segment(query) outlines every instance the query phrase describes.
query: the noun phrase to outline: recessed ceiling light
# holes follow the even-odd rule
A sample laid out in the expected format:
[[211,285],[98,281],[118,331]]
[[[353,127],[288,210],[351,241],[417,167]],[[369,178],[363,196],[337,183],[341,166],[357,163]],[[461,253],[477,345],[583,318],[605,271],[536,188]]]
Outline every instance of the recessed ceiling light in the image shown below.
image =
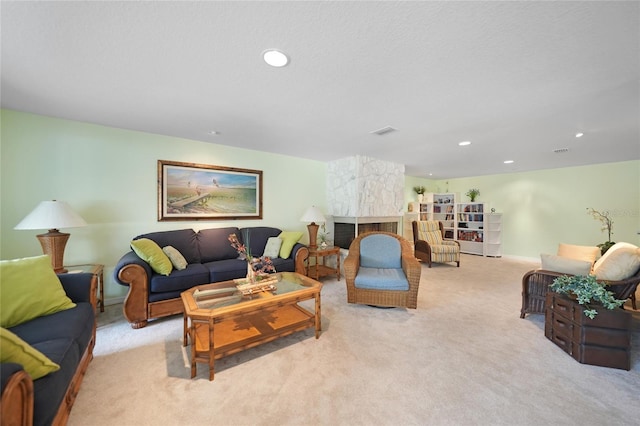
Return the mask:
[[459,146],[466,146],[471,145],[471,141],[463,141],[458,143]]
[[287,65],[289,61],[287,55],[280,51],[275,49],[268,49],[263,52],[263,58],[266,63],[271,66],[276,67],[283,67]]
[[510,164],[514,163],[514,160],[506,160],[502,163],[506,164]]
[[579,132],[575,134],[575,137],[578,138],[582,137],[584,134],[585,133]]
[[219,132],[215,130],[211,130],[207,132],[209,135],[217,135]]

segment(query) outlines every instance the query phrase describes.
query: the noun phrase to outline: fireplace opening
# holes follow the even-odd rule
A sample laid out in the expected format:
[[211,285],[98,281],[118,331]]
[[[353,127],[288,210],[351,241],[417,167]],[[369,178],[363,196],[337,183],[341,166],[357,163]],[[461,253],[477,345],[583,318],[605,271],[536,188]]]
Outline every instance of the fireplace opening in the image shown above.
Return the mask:
[[357,235],[355,231],[356,224],[350,223],[334,223],[334,245],[348,250],[350,245],[356,236],[366,232],[372,232],[379,231],[397,233],[398,222],[380,222],[378,223],[362,223],[357,225],[358,230]]

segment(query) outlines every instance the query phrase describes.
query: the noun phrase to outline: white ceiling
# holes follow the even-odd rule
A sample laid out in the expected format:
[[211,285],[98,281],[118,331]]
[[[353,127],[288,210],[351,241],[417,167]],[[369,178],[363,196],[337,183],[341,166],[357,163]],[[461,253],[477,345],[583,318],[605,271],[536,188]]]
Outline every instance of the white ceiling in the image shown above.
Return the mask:
[[[220,2],[1,2],[1,102],[3,108],[324,161],[362,155],[404,164],[408,175],[440,179],[640,159],[640,2]],[[262,61],[261,52],[275,47],[289,54],[292,62],[285,68],[271,68]],[[387,125],[399,130],[381,137],[370,132]],[[467,148],[457,146],[463,140],[473,141]],[[574,135],[578,130],[586,135],[578,140]],[[567,147],[568,153],[552,152]]]

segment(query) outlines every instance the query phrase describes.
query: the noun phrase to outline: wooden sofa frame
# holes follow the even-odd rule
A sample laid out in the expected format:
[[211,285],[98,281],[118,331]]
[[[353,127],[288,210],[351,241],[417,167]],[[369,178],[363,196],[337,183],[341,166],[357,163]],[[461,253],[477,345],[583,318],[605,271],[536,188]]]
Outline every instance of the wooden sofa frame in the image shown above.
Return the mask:
[[[149,282],[146,270],[142,266],[135,264],[130,264],[123,267],[118,273],[118,279],[130,287],[123,305],[123,314],[133,329],[143,328],[148,324],[148,320],[183,313],[183,304],[180,297],[153,302],[149,302],[148,298],[149,294],[148,282]],[[309,252],[307,247],[303,247],[298,250],[295,259],[295,271],[306,276],[306,270],[305,261],[307,260]]]

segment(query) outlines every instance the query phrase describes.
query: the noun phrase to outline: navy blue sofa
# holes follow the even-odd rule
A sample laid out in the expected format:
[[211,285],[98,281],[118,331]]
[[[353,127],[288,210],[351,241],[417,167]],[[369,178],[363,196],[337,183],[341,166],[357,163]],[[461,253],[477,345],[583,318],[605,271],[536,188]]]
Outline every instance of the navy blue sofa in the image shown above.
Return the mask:
[[[124,315],[134,329],[145,327],[149,319],[158,318],[183,312],[183,307],[180,297],[180,293],[195,286],[245,277],[247,272],[246,262],[238,258],[238,254],[227,238],[235,233],[241,243],[246,244],[242,239],[248,237],[250,252],[255,256],[263,254],[268,238],[277,236],[283,231],[272,227],[225,227],[221,228],[206,229],[196,232],[192,229],[186,229],[157,232],[140,235],[133,239],[146,238],[154,241],[161,247],[172,246],[179,251],[189,264],[185,270],[174,270],[167,276],[155,273],[147,262],[138,257],[134,251],[129,251],[118,262],[114,270],[114,279],[121,285],[129,286],[129,290],[124,302],[123,309]],[[297,272],[305,275],[305,262],[309,255],[308,247],[296,242],[288,258],[274,258],[273,262],[277,272]]]
[[86,370],[93,356],[96,332],[96,281],[94,275],[87,273],[59,274],[58,276],[68,297],[77,305],[73,308],[49,315],[39,317],[8,329],[61,367],[60,369],[34,381],[23,369],[21,365],[13,363],[2,363],[0,372],[1,380],[1,413],[0,424],[39,425],[65,425]]

